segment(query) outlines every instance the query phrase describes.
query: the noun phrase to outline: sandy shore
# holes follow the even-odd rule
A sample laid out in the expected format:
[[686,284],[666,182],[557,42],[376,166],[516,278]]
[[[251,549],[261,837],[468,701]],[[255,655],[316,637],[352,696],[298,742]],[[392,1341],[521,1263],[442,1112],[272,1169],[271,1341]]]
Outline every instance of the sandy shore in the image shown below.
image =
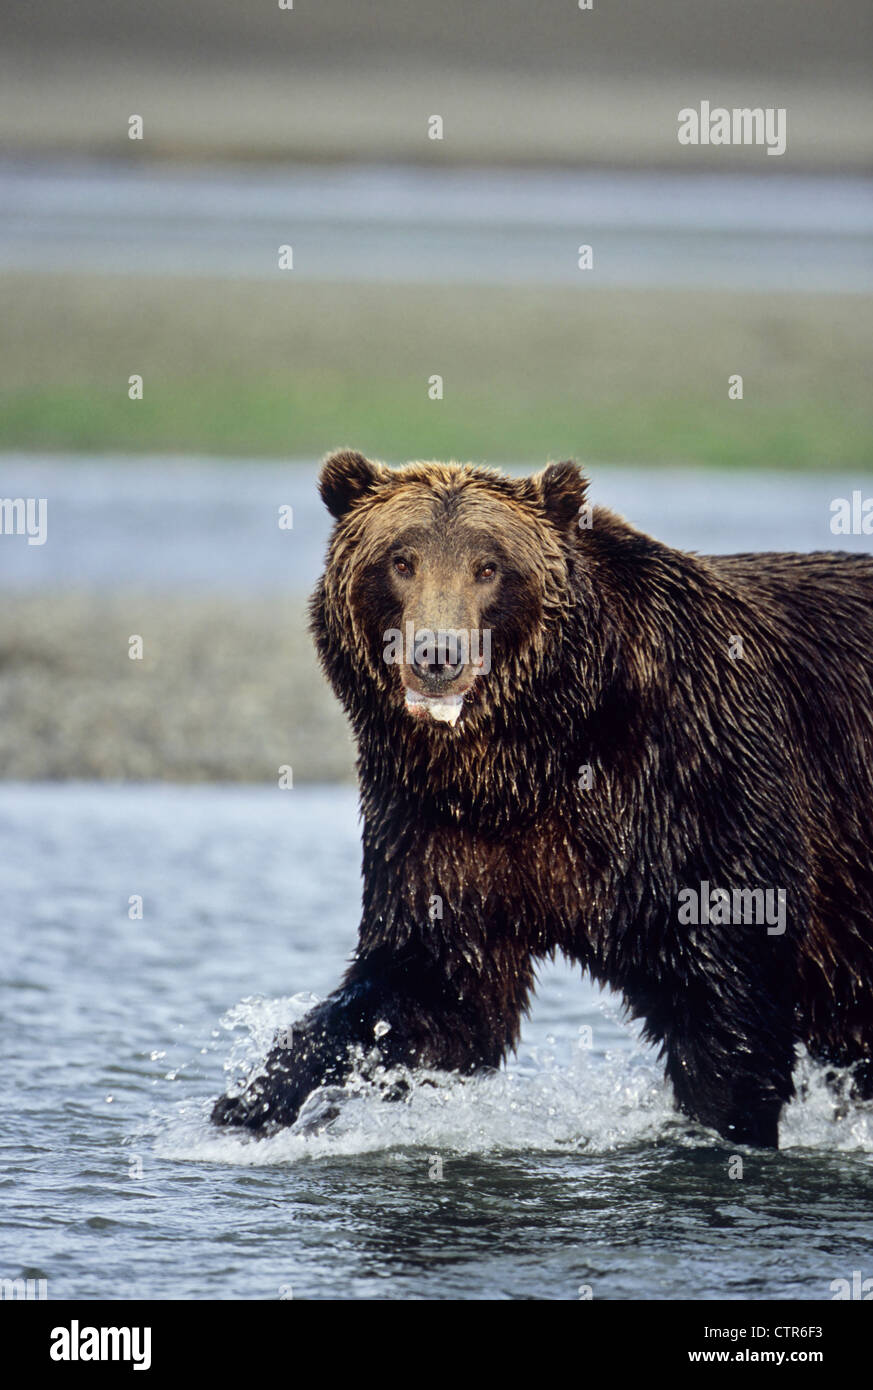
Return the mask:
[[[780,81],[766,84],[768,98],[789,112],[790,136],[787,152],[777,160],[766,159],[760,147],[679,146],[676,114],[700,93],[729,106],[762,105],[760,77],[714,79],[702,73],[648,77],[639,73],[534,74],[481,70],[449,72],[420,61],[375,82],[372,74],[346,70],[295,71],[291,82],[286,66],[268,60],[255,68],[226,63],[205,67],[178,66],[137,53],[108,58],[96,53],[22,59],[13,50],[0,57],[0,122],[6,146],[20,155],[101,156],[141,160],[340,160],[434,164],[518,164],[699,169],[785,172],[869,170],[871,155],[871,101],[865,84],[850,80]],[[143,114],[144,140],[131,143],[126,132],[129,113]],[[433,112],[443,117],[444,139],[429,140],[427,118]]]
[[[305,623],[305,605],[299,600],[107,597],[88,595],[13,596],[0,608],[0,770],[9,779],[103,779],[276,782],[280,765],[292,766],[294,784],[353,778],[353,750],[345,720],[319,671]],[[143,637],[143,660],[129,659],[129,638]]]
[[[594,4],[586,13],[574,1],[539,6],[518,0],[444,0],[438,5],[392,0],[242,5],[236,0],[113,6],[102,0],[78,0],[74,6],[7,5],[0,68],[0,123],[7,151],[117,156],[128,159],[195,158],[354,160],[434,162],[706,167],[855,170],[870,166],[869,5],[850,0],[834,5],[674,0],[666,7],[641,0]],[[724,106],[773,106],[787,109],[790,134],[786,155],[768,160],[760,148],[678,145],[677,112],[703,98]],[[143,140],[128,140],[128,116],[143,117]],[[432,113],[444,121],[443,139],[427,138]]]

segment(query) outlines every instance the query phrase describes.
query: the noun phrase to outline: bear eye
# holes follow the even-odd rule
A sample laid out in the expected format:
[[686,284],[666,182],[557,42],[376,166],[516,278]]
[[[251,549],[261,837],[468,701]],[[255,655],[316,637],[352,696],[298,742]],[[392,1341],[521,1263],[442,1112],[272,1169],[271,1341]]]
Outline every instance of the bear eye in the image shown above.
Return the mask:
[[481,580],[489,580],[495,576],[497,566],[495,562],[488,562],[478,570],[477,578]]
[[412,571],[412,563],[402,556],[395,556],[393,559],[393,566],[396,572],[402,575],[409,575]]

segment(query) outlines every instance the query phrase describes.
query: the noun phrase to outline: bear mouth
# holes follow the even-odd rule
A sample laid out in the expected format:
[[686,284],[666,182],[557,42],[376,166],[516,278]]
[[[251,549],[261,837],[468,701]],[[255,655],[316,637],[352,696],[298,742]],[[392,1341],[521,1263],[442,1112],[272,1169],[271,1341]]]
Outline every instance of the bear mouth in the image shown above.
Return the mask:
[[442,693],[435,695],[427,695],[405,687],[405,706],[408,712],[418,719],[428,718],[455,726],[462,712],[464,703],[464,694]]

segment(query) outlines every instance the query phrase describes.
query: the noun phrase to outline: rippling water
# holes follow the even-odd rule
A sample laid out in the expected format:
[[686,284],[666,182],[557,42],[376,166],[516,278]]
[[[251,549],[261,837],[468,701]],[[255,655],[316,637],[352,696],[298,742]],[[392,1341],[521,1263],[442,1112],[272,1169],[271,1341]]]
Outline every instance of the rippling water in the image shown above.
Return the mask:
[[[29,546],[23,536],[11,538],[3,553],[2,581],[8,589],[146,590],[246,594],[311,590],[322,569],[331,521],[317,490],[318,465],[310,460],[287,462],[174,458],[162,456],[88,458],[72,455],[0,454],[3,495],[46,498],[48,544]],[[871,550],[870,535],[835,535],[831,529],[833,499],[873,495],[873,467],[860,474],[792,474],[759,470],[748,473],[613,466],[592,466],[592,501],[612,508],[668,545],[709,553],[761,550]],[[280,531],[276,516],[280,505],[292,506],[293,528]],[[534,472],[541,464],[506,469],[515,474]]]
[[343,165],[326,168],[293,165],[272,169],[233,165],[163,169],[112,162],[27,163],[0,159],[0,269],[203,275],[264,278],[275,276],[275,250],[293,231],[295,276],[310,280],[579,285],[576,248],[583,235],[598,242],[595,283],[602,286],[695,286],[755,290],[869,291],[873,285],[873,196],[865,178],[689,174],[680,172],[485,170]]
[[[658,1063],[621,1016],[619,1005],[563,966],[546,966],[517,1058],[495,1078],[414,1088],[408,1102],[386,1104],[353,1087],[336,1119],[316,1133],[288,1131],[260,1143],[210,1128],[206,1115],[232,1064],[263,1054],[276,1024],[286,1023],[333,987],[356,940],[359,849],[354,793],[343,789],[279,790],[71,785],[0,787],[5,998],[0,1126],[0,1277],[47,1278],[49,1298],[575,1298],[588,1285],[595,1298],[830,1298],[829,1282],[870,1268],[873,1245],[873,1106],[837,1114],[819,1073],[799,1063],[804,1097],[788,1107],[778,1155],[743,1151],[743,1178],[729,1178],[730,1147],[674,1114]],[[128,916],[133,894],[144,900],[141,921]]]

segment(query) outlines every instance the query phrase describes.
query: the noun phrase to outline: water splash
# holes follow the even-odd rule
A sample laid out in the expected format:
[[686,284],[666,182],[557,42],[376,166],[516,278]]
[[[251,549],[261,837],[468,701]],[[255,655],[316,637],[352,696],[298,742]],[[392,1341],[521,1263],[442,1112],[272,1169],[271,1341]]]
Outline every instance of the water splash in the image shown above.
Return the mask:
[[[309,1098],[294,1126],[265,1139],[211,1126],[208,1117],[212,1101],[184,1102],[158,1124],[155,1151],[167,1159],[209,1161],[246,1166],[266,1166],[322,1157],[342,1157],[396,1149],[422,1148],[465,1155],[514,1151],[606,1153],[655,1144],[708,1147],[725,1142],[676,1114],[661,1063],[629,1028],[625,1046],[604,1052],[547,1037],[546,1046],[528,1048],[497,1073],[473,1078],[457,1078],[423,1071],[382,1073],[380,1088],[354,1074],[344,1086],[325,1088]],[[783,1113],[780,1134],[782,1152],[808,1155],[810,1151],[873,1153],[873,1105],[848,1102],[844,1087],[835,1090],[826,1081],[826,1071],[801,1054],[795,1074],[798,1095]],[[318,1001],[311,995],[296,995],[289,999],[245,999],[223,1018],[223,1028],[237,1033],[224,1069],[238,1086],[258,1071],[278,1031],[289,1027]],[[406,1082],[400,1098],[386,1104],[382,1092],[398,1079]]]

